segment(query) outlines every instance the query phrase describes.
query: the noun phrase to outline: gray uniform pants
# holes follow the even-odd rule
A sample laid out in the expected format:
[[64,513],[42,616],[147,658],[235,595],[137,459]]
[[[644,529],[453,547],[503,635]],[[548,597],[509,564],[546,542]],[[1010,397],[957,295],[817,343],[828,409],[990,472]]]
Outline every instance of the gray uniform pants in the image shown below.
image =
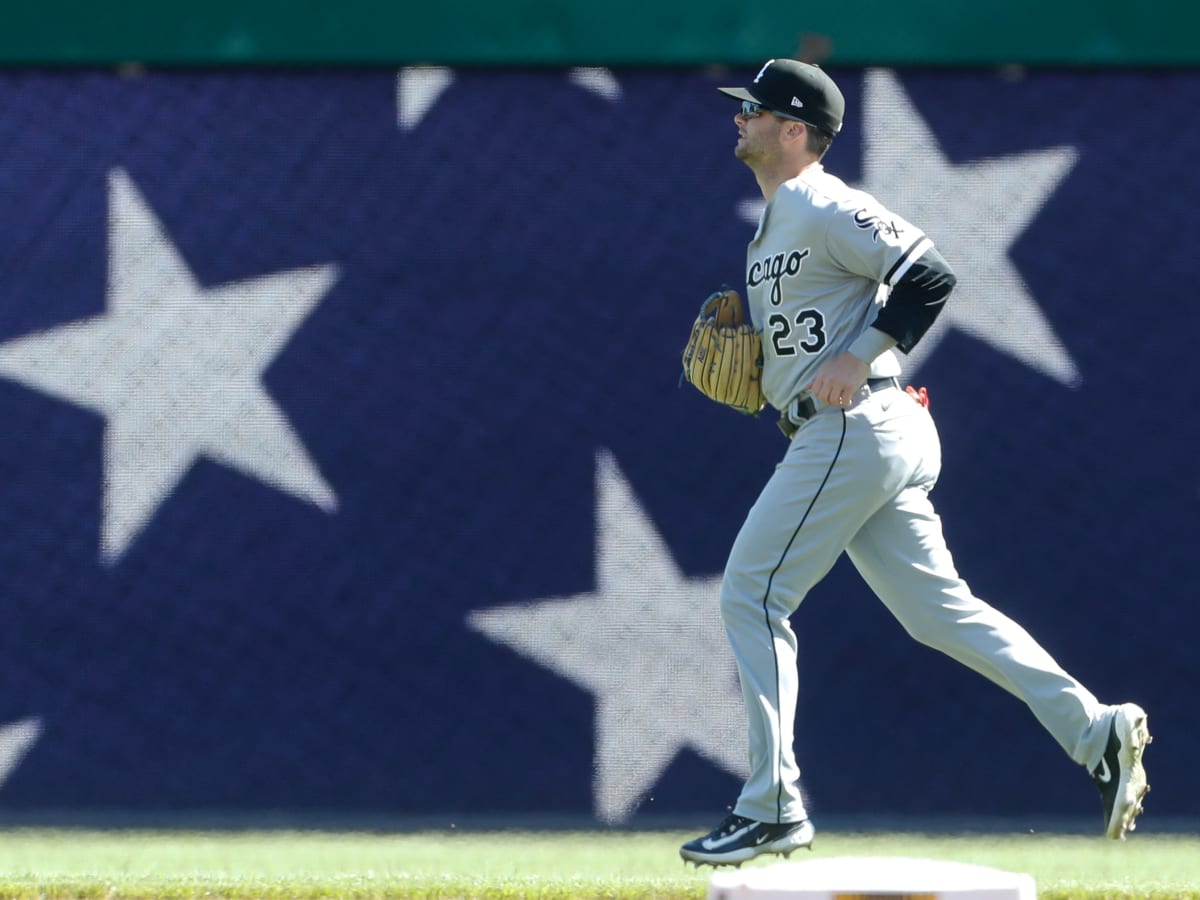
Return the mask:
[[789,620],[811,588],[824,577],[844,550],[872,590],[914,638],[956,659],[1021,699],[1074,761],[1090,767],[1098,763],[1105,747],[1110,710],[1056,663],[1023,628],[973,595],[956,571],[928,494],[940,472],[941,454],[936,428],[928,412],[900,389],[888,388],[862,397],[848,410],[827,407],[802,426],[748,515],[732,548],[721,590],[721,612],[739,671],[748,720],[750,776],[734,809],[737,814],[768,823],[806,819],[793,745],[794,716],[798,695],[797,642]]

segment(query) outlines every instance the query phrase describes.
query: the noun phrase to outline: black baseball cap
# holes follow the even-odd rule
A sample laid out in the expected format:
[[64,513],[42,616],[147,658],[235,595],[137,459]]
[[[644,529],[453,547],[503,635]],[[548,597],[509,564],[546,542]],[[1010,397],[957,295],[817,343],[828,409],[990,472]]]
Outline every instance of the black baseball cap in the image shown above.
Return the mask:
[[745,88],[722,87],[717,89],[722,93],[740,100],[749,100],[759,103],[768,110],[801,120],[833,135],[841,131],[845,110],[845,100],[840,90],[830,77],[818,66],[790,59],[771,59],[765,63],[749,86]]

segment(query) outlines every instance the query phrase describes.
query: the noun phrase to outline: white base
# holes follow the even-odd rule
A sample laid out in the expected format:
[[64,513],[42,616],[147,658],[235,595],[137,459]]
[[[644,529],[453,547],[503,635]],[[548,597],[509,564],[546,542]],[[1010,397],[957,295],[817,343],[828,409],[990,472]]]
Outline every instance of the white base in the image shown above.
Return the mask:
[[785,862],[751,869],[717,871],[711,876],[707,900],[860,900],[880,898],[907,898],[917,900],[1036,900],[1036,886],[1031,876],[963,863],[900,857],[834,857],[795,863]]

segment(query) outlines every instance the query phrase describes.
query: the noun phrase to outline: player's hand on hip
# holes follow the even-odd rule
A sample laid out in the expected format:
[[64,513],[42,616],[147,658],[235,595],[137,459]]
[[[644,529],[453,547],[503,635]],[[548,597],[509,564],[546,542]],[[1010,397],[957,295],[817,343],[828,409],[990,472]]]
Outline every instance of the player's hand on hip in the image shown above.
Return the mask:
[[819,366],[813,380],[808,387],[809,393],[817,400],[824,404],[845,407],[852,403],[856,394],[866,381],[869,374],[869,365],[848,352],[843,353],[824,362]]

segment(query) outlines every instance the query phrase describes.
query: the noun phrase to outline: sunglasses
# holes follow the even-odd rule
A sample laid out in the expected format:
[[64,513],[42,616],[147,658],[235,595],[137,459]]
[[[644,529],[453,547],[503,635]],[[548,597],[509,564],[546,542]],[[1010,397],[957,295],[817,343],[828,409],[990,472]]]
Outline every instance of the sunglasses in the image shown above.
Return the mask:
[[745,119],[751,119],[760,116],[766,111],[780,118],[802,122],[805,121],[797,117],[778,112],[763,105],[755,101],[747,100],[743,100],[741,107],[741,116]]

